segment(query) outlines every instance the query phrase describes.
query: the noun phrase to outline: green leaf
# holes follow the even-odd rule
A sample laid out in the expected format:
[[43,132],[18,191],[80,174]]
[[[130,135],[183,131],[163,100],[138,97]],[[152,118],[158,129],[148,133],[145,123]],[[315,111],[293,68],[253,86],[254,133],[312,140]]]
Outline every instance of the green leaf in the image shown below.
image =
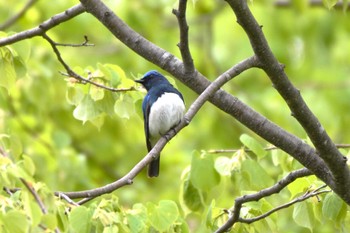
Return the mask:
[[7,89],[8,92],[9,90],[15,86],[16,78],[16,74],[14,66],[13,56],[11,50],[7,47],[3,47],[1,48],[0,49],[0,72],[1,76],[0,81],[0,86],[1,86]]
[[23,155],[23,167],[27,173],[31,176],[33,176],[35,172],[35,166],[33,160],[31,159],[32,158],[26,155]]
[[190,210],[195,211],[199,211],[203,209],[204,208],[204,204],[202,202],[201,195],[198,189],[195,188],[191,182],[190,179],[186,179],[183,184],[183,199],[185,204]]
[[209,206],[206,216],[206,226],[210,229],[214,228],[213,227],[213,207],[214,209],[216,204],[215,200],[214,198]]
[[95,119],[100,113],[100,111],[96,108],[95,103],[90,96],[91,95],[85,95],[81,102],[80,102],[74,110],[73,113],[74,118],[83,121],[84,124],[86,121]]
[[7,232],[14,233],[24,233],[29,232],[29,229],[30,225],[27,216],[23,213],[19,211],[15,210],[9,210],[3,217],[3,221],[5,229],[7,229]]
[[42,220],[42,224],[49,229],[54,230],[57,226],[57,219],[55,215],[51,213],[50,213],[43,215]]
[[314,217],[310,210],[309,206],[306,201],[301,202],[297,203],[294,206],[293,214],[293,218],[296,223],[301,226],[307,228],[312,232],[313,227]]
[[121,95],[121,97],[115,102],[114,109],[115,112],[119,117],[129,119],[131,115],[135,114],[135,106],[132,98],[127,95]]
[[194,152],[192,156],[191,167],[190,176],[190,180],[195,188],[196,188],[203,191],[210,191],[213,187],[214,186],[218,185],[220,181],[220,176],[219,174],[214,167],[214,162],[213,155],[211,154],[199,154],[198,152]]
[[74,85],[72,86],[68,86],[67,90],[66,91],[66,100],[67,100],[69,104],[77,106],[75,105],[77,105],[82,101],[85,95],[83,90],[79,87],[81,86]]
[[233,168],[232,160],[230,158],[223,156],[221,156],[215,159],[215,168],[218,173],[223,176],[230,176]]
[[119,232],[118,226],[114,225],[110,225],[112,226],[108,226],[104,227],[103,232],[101,233],[114,233]]
[[91,97],[91,98],[95,101],[103,99],[104,97],[105,92],[104,89],[101,88],[94,85],[92,85],[91,84],[89,93]]
[[89,210],[84,206],[79,206],[73,208],[69,215],[70,223],[71,229],[72,227],[73,232],[86,233],[90,232],[90,220],[91,222],[90,216],[91,218]]
[[253,151],[253,153],[257,155],[260,159],[261,158],[266,155],[267,152],[265,151],[263,147],[257,140],[246,134],[242,134],[240,137],[240,141],[248,148]]
[[147,203],[148,217],[152,226],[158,231],[161,232],[165,232],[169,230],[170,228],[175,222],[179,216],[179,211],[177,206],[175,202],[173,201],[167,200],[163,200],[159,202],[159,205],[155,205],[152,203]]
[[343,203],[342,199],[338,197],[335,193],[332,192],[327,194],[323,202],[322,211],[323,215],[327,218],[335,221],[340,213]]
[[241,168],[241,172],[245,181],[246,186],[245,189],[250,190],[257,190],[265,188],[269,186],[273,185],[274,181],[264,169],[261,165],[254,160],[247,159],[242,162]]
[[112,87],[116,87],[122,82],[120,81],[126,78],[124,70],[119,66],[114,64],[99,64],[101,63],[97,64],[98,68],[103,72],[107,80],[110,80],[110,84]]
[[293,198],[297,196],[298,194],[303,193],[309,189],[312,184],[316,179],[316,177],[314,176],[308,176],[310,177],[306,177],[298,179],[293,182],[287,186],[287,187],[291,194],[291,198]]
[[145,231],[147,227],[146,221],[147,223],[147,210],[145,206],[141,204],[137,203],[139,204],[135,204],[131,210],[127,211],[127,215],[126,215],[129,227],[131,232],[135,232],[136,233],[141,232],[145,232]]

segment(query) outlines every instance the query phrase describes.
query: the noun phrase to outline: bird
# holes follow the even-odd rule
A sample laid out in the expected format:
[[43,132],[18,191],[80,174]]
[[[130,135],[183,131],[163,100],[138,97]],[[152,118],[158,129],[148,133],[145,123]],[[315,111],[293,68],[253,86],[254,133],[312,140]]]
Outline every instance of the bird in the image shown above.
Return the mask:
[[[143,77],[135,82],[140,83],[147,91],[147,93],[143,100],[142,105],[144,124],[144,130],[148,152],[150,151],[156,143],[162,136],[166,136],[166,133],[180,123],[185,111],[185,103],[182,95],[162,74],[155,70],[152,70],[145,73]],[[158,177],[159,173],[160,159],[160,154],[152,161],[151,161],[148,167],[148,177]]]

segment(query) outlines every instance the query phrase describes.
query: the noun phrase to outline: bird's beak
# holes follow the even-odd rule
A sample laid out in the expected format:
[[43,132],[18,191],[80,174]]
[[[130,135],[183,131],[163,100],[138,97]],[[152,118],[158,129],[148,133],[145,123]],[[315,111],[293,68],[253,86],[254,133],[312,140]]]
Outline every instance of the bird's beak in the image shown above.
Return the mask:
[[141,79],[139,80],[133,80],[137,83],[143,84],[143,80]]

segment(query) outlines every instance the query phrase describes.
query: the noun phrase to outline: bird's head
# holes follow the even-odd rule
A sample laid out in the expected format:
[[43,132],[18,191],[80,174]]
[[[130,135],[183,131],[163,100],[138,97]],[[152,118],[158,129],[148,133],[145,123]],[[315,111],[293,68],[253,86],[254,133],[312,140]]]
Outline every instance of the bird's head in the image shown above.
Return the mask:
[[161,74],[158,72],[154,70],[147,72],[141,79],[137,80],[134,81],[141,84],[146,88],[147,91],[153,87],[158,85],[160,84],[169,83],[167,79]]

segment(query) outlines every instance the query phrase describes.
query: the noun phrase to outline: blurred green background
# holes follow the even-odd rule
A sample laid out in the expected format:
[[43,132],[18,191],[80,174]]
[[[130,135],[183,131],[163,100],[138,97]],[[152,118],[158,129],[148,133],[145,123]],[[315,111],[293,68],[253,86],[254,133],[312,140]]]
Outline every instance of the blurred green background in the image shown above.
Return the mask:
[[[58,71],[64,71],[48,43],[43,38],[37,37],[11,45],[18,53],[25,65],[18,65],[16,86],[8,90],[0,86],[0,135],[8,135],[2,138],[2,147],[11,148],[13,159],[17,159],[24,153],[32,158],[36,166],[35,179],[47,184],[52,190],[77,191],[102,186],[124,176],[146,153],[141,110],[142,92],[134,93],[135,106],[124,119],[117,112],[102,115],[104,123],[100,128],[88,121],[84,124],[73,117],[74,106],[67,101],[68,90],[70,85]],[[285,7],[279,7],[272,1],[257,1],[250,3],[251,10],[261,25],[273,52],[280,62],[286,65],[286,71],[293,84],[300,90],[307,103],[336,143],[350,143],[350,134],[348,130],[350,102],[350,22],[348,12],[333,9],[329,10],[323,6],[313,7],[298,2]],[[138,202],[157,202],[162,199],[179,200],[182,173],[190,164],[193,151],[217,149],[241,148],[240,135],[245,133],[268,145],[233,119],[207,103],[199,112],[188,127],[175,137],[162,152],[160,178],[148,179],[144,171],[136,177],[133,185],[121,188],[115,192],[123,206],[127,208]],[[224,1],[201,0],[188,3],[188,22],[190,29],[190,47],[197,70],[212,80],[238,62],[253,54],[248,38],[238,24],[232,11]],[[159,69],[130,50],[110,34],[92,15],[85,13],[49,31],[48,35],[59,43],[82,43],[86,34],[94,47],[60,47],[61,54],[67,63],[77,70],[95,70],[99,64],[115,64],[123,70],[126,78],[132,80],[152,69]],[[147,39],[180,58],[178,47],[179,35],[177,21],[171,10],[177,7],[177,2],[172,0],[152,1],[115,1],[107,0],[107,4],[129,25]],[[306,134],[290,114],[289,110],[264,73],[255,69],[246,72],[227,84],[223,88],[286,130],[306,140]],[[58,1],[50,4],[46,1],[38,1],[16,24],[5,30],[9,34],[29,29],[74,5],[78,1]],[[309,232],[309,230],[288,221],[292,209],[282,211],[277,232]],[[25,1],[0,1],[0,22],[3,22],[20,9]],[[177,81],[177,88],[183,93],[187,107],[194,101],[197,95]],[[264,165],[267,172],[277,179],[286,171],[278,170],[268,159]],[[233,192],[225,195],[221,202],[229,208],[237,194]],[[325,232],[333,228],[330,220],[325,226],[315,226],[315,232]],[[120,87],[135,85],[131,82],[124,81]]]

